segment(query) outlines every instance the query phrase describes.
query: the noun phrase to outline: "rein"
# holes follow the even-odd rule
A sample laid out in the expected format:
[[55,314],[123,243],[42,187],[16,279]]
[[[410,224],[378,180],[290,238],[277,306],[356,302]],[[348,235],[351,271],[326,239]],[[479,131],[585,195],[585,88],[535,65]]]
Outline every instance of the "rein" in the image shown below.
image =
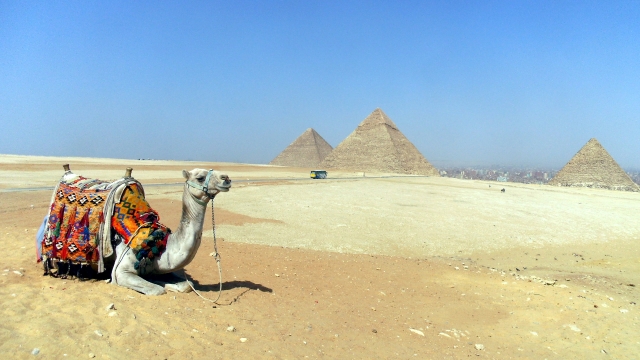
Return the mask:
[[[211,168],[207,174],[206,178],[204,182],[205,186],[189,181],[186,182],[187,185],[198,189],[204,192],[206,197],[211,200],[211,210],[212,230],[214,242],[214,251],[213,255],[217,264],[219,276],[219,290],[217,298],[213,300],[206,298],[200,294],[200,292],[196,290],[192,282],[188,278],[186,272],[183,267],[183,270],[184,277],[191,288],[199,297],[210,302],[216,303],[220,298],[222,290],[222,283],[221,258],[217,248],[216,229],[214,211],[214,197],[211,197],[208,192],[208,184],[213,171]],[[199,204],[205,207],[205,213],[206,211],[206,201],[202,201],[194,196],[191,192],[187,190],[194,200]]]

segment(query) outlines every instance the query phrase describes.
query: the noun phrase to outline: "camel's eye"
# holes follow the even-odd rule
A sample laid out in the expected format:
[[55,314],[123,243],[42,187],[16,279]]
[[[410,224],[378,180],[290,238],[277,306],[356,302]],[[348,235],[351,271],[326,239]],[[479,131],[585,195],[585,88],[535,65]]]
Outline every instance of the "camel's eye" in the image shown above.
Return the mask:
[[199,182],[203,182],[205,179],[205,177],[204,176],[201,176],[197,177],[197,179]]

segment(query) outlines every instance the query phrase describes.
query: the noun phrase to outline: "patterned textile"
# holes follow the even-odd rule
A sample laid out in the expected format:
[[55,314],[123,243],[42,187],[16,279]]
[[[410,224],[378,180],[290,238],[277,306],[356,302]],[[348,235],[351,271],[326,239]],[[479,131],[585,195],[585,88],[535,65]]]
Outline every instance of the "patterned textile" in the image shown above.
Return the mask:
[[112,228],[122,237],[124,242],[135,252],[137,260],[135,268],[141,271],[155,258],[161,256],[166,249],[167,240],[171,231],[167,227],[160,223],[158,214],[149,205],[146,201],[142,187],[136,183],[132,183],[125,189],[119,202],[115,204],[111,224]]
[[97,247],[99,242],[98,237],[100,226],[104,221],[103,211],[106,198],[110,190],[105,187],[108,182],[81,177],[77,177],[69,182],[61,181],[54,196],[55,198],[51,206],[42,244],[42,254],[48,258],[76,263],[98,262],[100,255]]

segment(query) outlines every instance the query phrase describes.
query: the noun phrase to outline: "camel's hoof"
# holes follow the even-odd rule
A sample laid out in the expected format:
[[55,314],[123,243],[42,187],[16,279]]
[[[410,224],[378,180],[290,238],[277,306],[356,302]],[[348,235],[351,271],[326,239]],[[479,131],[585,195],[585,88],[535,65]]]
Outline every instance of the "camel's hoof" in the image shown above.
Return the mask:
[[187,281],[177,283],[173,284],[165,284],[165,289],[169,291],[184,293],[187,293],[192,291],[191,287]]
[[147,295],[156,296],[166,294],[166,290],[164,288],[161,287],[155,288],[144,294]]

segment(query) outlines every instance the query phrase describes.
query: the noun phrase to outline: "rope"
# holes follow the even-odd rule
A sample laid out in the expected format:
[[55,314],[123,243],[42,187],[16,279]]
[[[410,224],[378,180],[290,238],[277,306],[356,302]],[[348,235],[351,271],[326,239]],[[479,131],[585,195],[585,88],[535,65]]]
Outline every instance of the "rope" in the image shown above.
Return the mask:
[[217,298],[213,300],[206,298],[200,294],[200,292],[196,290],[192,283],[189,279],[183,267],[182,271],[187,282],[193,291],[202,299],[213,303],[217,303],[220,298],[222,290],[222,281],[221,262],[220,264],[221,257],[218,251],[217,247],[216,230],[214,212],[214,200],[212,197],[211,202],[211,208],[212,230],[214,241],[214,257],[216,261],[218,269],[219,277],[219,290]]

